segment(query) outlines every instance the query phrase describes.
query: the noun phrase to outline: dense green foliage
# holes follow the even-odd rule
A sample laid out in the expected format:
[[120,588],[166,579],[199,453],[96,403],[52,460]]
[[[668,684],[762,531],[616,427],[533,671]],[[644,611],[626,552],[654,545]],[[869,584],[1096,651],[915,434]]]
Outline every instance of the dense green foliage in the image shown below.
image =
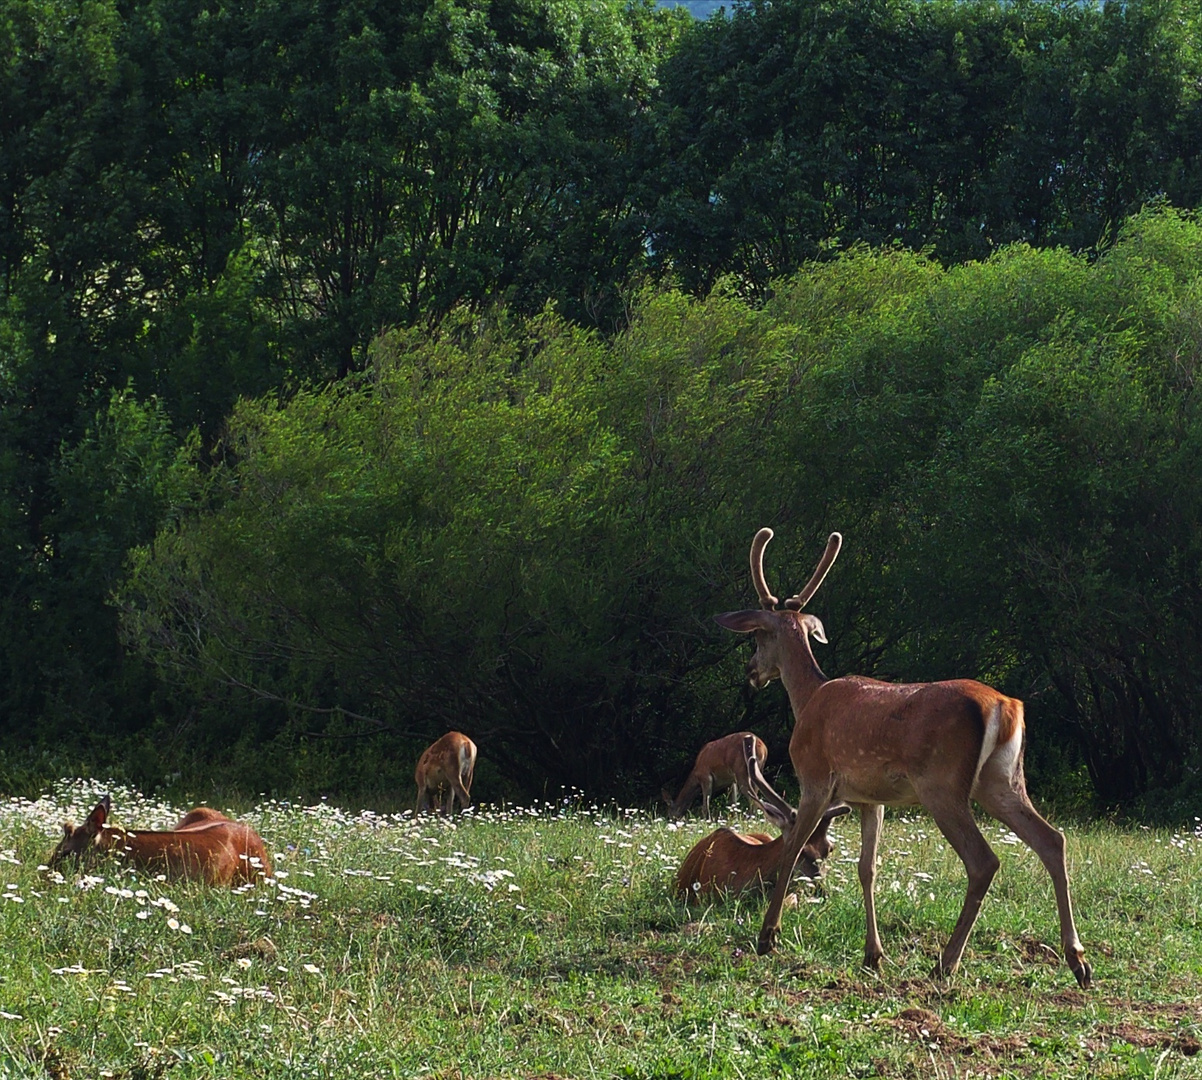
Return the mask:
[[621,307],[617,287],[643,252],[623,173],[633,114],[646,106],[656,62],[684,18],[621,2],[543,4],[522,0],[481,3],[155,0],[66,4],[5,0],[0,5],[0,441],[0,681],[6,744],[28,745],[30,726],[59,752],[100,729],[108,739],[146,732],[165,713],[177,727],[192,711],[158,692],[147,670],[122,656],[108,599],[131,545],[147,541],[174,513],[168,482],[175,448],[142,433],[198,430],[207,452],[239,395],[278,394],[361,367],[368,341],[385,326],[434,323],[451,309],[508,302],[518,311],[538,311],[551,298],[569,312],[608,320]]
[[[54,797],[0,804],[6,883],[0,916],[7,961],[0,987],[0,1074],[33,1080],[98,1075],[193,1080],[247,1075],[272,1080],[352,1074],[370,1080],[402,1076],[715,1078],[771,1074],[797,1078],[985,1075],[1070,1080],[1198,1076],[1202,833],[1193,829],[1121,831],[1102,823],[1070,830],[1067,838],[1081,935],[1095,972],[1095,988],[1082,994],[1056,952],[1055,901],[1039,859],[996,826],[985,827],[1002,863],[956,977],[936,982],[929,973],[963,899],[963,868],[928,819],[891,817],[884,831],[878,905],[887,960],[879,974],[861,969],[864,917],[854,863],[855,826],[843,824],[821,894],[803,885],[775,956],[756,957],[753,944],[765,901],[756,895],[690,910],[669,892],[682,855],[712,827],[699,819],[677,825],[635,810],[606,813],[580,806],[491,807],[457,823],[266,802],[249,811],[276,861],[276,880],[239,892],[157,881],[107,861],[61,876],[38,874],[62,815],[85,813],[97,796],[95,785],[57,785]],[[181,810],[116,790],[118,820],[144,825],[174,821]]]
[[367,791],[407,784],[415,748],[451,724],[479,737],[497,790],[579,784],[598,794],[657,791],[702,739],[744,722],[762,727],[779,754],[788,717],[778,691],[751,698],[740,688],[738,646],[709,617],[746,599],[746,545],[758,524],[774,524],[773,580],[801,580],[831,527],[847,534],[845,557],[820,599],[833,644],[825,666],[905,678],[977,674],[1028,700],[1034,769],[1065,799],[1088,783],[1106,806],[1197,790],[1199,606],[1197,223],[1182,213],[1202,196],[1202,55],[1197,11],[1177,0],[1117,4],[795,0],[750,3],[706,24],[625,0],[252,0],[0,0],[0,775],[10,786],[104,765],[151,785],[181,773],[246,789]]
[[1195,782],[1202,733],[1193,703],[1198,693],[1202,420],[1196,395],[1202,291],[1202,225],[1167,214],[1147,214],[1099,260],[1020,247],[948,271],[916,254],[856,252],[784,280],[761,309],[723,291],[698,304],[672,292],[647,296],[626,332],[606,342],[550,316],[516,326],[447,324],[431,339],[402,331],[382,337],[361,380],[275,402],[243,402],[230,421],[227,459],[208,473],[203,505],[139,552],[123,597],[130,640],[197,687],[243,686],[278,702],[352,712],[389,726],[378,747],[466,727],[506,775],[529,789],[549,781],[644,796],[700,737],[748,724],[778,738],[789,721],[780,691],[743,699],[740,647],[710,617],[748,602],[747,546],[757,526],[771,523],[782,537],[768,553],[770,580],[797,589],[833,525],[847,536],[846,554],[815,603],[834,647],[822,657],[826,670],[924,679],[970,671],[1027,700],[1035,750],[1074,741],[1102,798],[1118,804],[1154,788]]
[[930,247],[944,260],[983,257],[1000,244],[1018,241],[1088,250],[1103,244],[1126,215],[1158,196],[1192,207],[1202,194],[1201,30],[1197,5],[1173,0],[1145,3],[949,2],[806,0],[750,0],[729,19],[701,23],[662,67],[650,226],[655,251],[694,287],[705,289],[722,273],[737,272],[753,290],[828,249],[861,242]]

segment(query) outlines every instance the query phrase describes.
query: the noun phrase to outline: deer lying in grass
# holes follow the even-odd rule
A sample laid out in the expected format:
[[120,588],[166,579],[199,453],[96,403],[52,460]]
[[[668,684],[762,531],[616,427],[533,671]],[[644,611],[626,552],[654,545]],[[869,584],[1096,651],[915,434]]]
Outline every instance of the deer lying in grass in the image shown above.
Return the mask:
[[978,828],[971,807],[972,800],[1008,827],[1036,853],[1053,879],[1064,955],[1080,986],[1087,989],[1093,976],[1074,924],[1063,836],[1036,812],[1027,794],[1023,766],[1024,732],[1023,703],[972,679],[897,685],[857,675],[828,680],[814,660],[809,640],[827,641],[821,621],[801,609],[817,590],[838,553],[842,538],[834,532],[808,585],[780,609],[763,576],[763,552],[774,533],[765,527],[758,532],[751,546],[751,575],[762,609],[726,613],[715,617],[724,628],[754,635],[756,650],[746,668],[752,686],[758,689],[779,677],[788,695],[795,718],[789,753],[802,788],[802,799],[781,860],[781,870],[760,931],[758,950],[771,952],[779,937],[782,910],[795,864],[829,803],[841,799],[860,809],[862,841],[859,870],[866,911],[865,965],[876,969],[883,956],[874,909],[877,846],[885,806],[924,806],[966,867],[969,885],[962,910],[936,968],[936,976],[954,973],[999,862]]
[[[764,833],[742,834],[728,827],[719,829],[700,840],[688,853],[676,876],[675,889],[687,902],[693,903],[714,894],[739,892],[771,885],[777,881],[785,848],[784,835],[792,826],[797,814],[764,778],[754,754],[753,737],[749,735],[745,741],[746,764],[753,792],[750,797],[783,833],[774,838]],[[814,880],[823,874],[822,862],[830,853],[833,846],[827,834],[828,826],[833,819],[851,812],[848,806],[840,804],[827,808],[814,832],[803,847],[796,873]]]
[[207,807],[197,807],[186,813],[174,827],[175,831],[200,827],[215,822],[228,822],[232,821],[226,815],[214,809]]
[[200,879],[213,886],[230,886],[241,883],[252,883],[264,876],[272,876],[272,865],[261,838],[252,828],[243,823],[232,821],[216,811],[203,807],[190,811],[172,831],[134,831],[108,825],[112,801],[107,794],[96,806],[82,825],[64,824],[64,836],[48,860],[51,870],[69,858],[81,862],[106,854],[126,859],[130,865],[147,871],[164,873],[170,878]]
[[730,789],[732,805],[737,803],[737,793],[741,791],[754,801],[748,778],[748,765],[744,750],[745,740],[753,740],[754,758],[762,768],[768,755],[765,742],[750,732],[736,732],[705,744],[697,755],[695,762],[678,795],[674,800],[666,787],[661,793],[671,818],[681,818],[700,792],[704,817],[710,818],[710,795]]
[[[455,799],[459,800],[461,809],[471,805],[470,791],[478,749],[471,739],[461,733],[453,731],[447,733],[427,748],[420,757],[415,770],[417,793],[415,813],[419,814],[429,809],[431,793],[434,795],[434,804],[439,813],[453,814]],[[442,796],[445,791],[445,810],[442,804]]]

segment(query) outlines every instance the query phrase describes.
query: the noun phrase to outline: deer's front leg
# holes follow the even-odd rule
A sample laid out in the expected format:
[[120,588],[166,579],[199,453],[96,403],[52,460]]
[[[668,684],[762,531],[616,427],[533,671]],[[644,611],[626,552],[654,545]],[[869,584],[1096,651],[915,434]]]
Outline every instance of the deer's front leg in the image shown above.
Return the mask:
[[861,805],[859,809],[861,818],[861,849],[858,865],[858,874],[864,901],[866,917],[866,940],[864,958],[864,966],[877,970],[884,955],[878,931],[875,909],[874,895],[879,837],[883,821],[883,805]]
[[761,928],[756,951],[763,956],[774,950],[779,940],[782,911],[802,849],[819,823],[828,801],[829,792],[819,799],[804,799],[798,811],[797,817],[782,852],[776,884]]

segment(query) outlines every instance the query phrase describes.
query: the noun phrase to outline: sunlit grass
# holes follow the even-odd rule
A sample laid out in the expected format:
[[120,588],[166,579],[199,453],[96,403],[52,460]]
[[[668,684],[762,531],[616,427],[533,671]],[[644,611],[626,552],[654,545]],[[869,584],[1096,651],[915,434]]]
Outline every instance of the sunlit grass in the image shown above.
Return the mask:
[[139,827],[168,827],[184,811],[114,786],[65,782],[41,800],[0,803],[0,934],[6,947],[0,983],[0,1074],[19,1076],[470,1076],[948,1076],[1198,1076],[1202,1013],[1202,829],[1125,831],[1102,825],[1069,831],[1069,849],[1079,928],[1095,970],[1096,988],[1083,995],[1057,955],[1058,932],[1052,887],[1037,858],[1000,825],[981,823],[1003,863],[956,978],[937,984],[928,977],[963,900],[964,871],[927,817],[899,816],[886,820],[877,904],[888,961],[879,977],[860,969],[865,923],[855,867],[859,830],[853,818],[840,822],[825,882],[785,915],[781,950],[767,959],[753,952],[764,904],[758,895],[690,910],[671,896],[672,875],[687,849],[713,826],[702,819],[672,824],[641,811],[592,807],[579,797],[528,807],[482,807],[452,822],[269,801],[238,814],[260,829],[276,866],[273,880],[236,891],[163,881],[107,862],[57,875],[39,869],[68,816],[80,821],[103,792],[112,790],[116,822]]

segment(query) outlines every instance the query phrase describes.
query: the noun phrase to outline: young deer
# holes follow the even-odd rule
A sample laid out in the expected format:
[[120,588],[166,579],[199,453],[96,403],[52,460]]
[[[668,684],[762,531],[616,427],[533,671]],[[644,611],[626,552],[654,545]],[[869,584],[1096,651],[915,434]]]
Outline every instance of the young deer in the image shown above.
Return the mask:
[[185,815],[176,829],[168,831],[132,831],[106,824],[111,812],[111,798],[106,794],[81,826],[64,823],[64,835],[47,862],[52,869],[71,857],[79,861],[110,853],[123,858],[139,869],[162,872],[171,878],[201,879],[210,885],[221,886],[255,882],[262,876],[272,876],[272,865],[261,838],[252,828],[208,808],[197,808]]
[[772,950],[779,937],[782,909],[792,873],[804,845],[832,800],[847,801],[860,811],[862,840],[859,869],[866,913],[865,964],[876,969],[884,955],[877,931],[873,894],[883,807],[923,805],[965,865],[969,883],[964,905],[935,971],[937,976],[954,973],[999,862],[973,818],[972,800],[1018,835],[1040,858],[1054,883],[1064,955],[1080,986],[1087,989],[1093,976],[1074,924],[1063,836],[1036,812],[1027,794],[1023,769],[1024,731],[1022,703],[974,680],[959,680],[922,684],[893,684],[855,675],[828,680],[814,660],[809,640],[827,641],[821,621],[801,609],[817,590],[839,551],[841,536],[834,532],[808,585],[780,609],[763,576],[763,552],[774,533],[765,527],[758,532],[751,546],[751,574],[762,608],[716,615],[720,626],[755,636],[756,650],[747,666],[750,684],[757,689],[779,677],[788,694],[795,719],[789,754],[802,787],[802,800],[781,861],[781,872],[767,909],[757,945],[761,954]]
[[[444,735],[425,750],[420,757],[415,770],[417,793],[415,813],[419,814],[429,809],[431,792],[433,793],[435,806],[439,813],[453,814],[455,801],[458,797],[461,809],[471,805],[470,791],[478,749],[471,739],[461,733],[452,731]],[[445,790],[445,810],[441,797]]]
[[[784,835],[773,838],[764,833],[743,834],[725,826],[703,838],[689,851],[676,876],[675,891],[691,904],[716,893],[736,893],[773,884],[778,880],[785,849]],[[745,742],[745,755],[752,788],[758,790],[760,797],[753,793],[749,796],[784,834],[791,828],[797,813],[775,792],[764,778],[754,755],[753,737],[748,736]],[[830,821],[851,811],[848,806],[840,804],[827,808],[814,832],[803,847],[797,872],[811,880],[820,877],[823,871],[821,864],[833,848],[827,832]]]
[[669,817],[680,818],[701,792],[703,815],[710,818],[710,795],[730,789],[732,804],[736,803],[739,790],[752,799],[748,778],[747,759],[744,754],[744,740],[751,739],[754,745],[754,759],[762,766],[766,762],[767,748],[762,740],[750,732],[736,732],[705,744],[697,755],[695,762],[678,795],[674,800],[668,789],[662,789],[662,798],[669,808]]

